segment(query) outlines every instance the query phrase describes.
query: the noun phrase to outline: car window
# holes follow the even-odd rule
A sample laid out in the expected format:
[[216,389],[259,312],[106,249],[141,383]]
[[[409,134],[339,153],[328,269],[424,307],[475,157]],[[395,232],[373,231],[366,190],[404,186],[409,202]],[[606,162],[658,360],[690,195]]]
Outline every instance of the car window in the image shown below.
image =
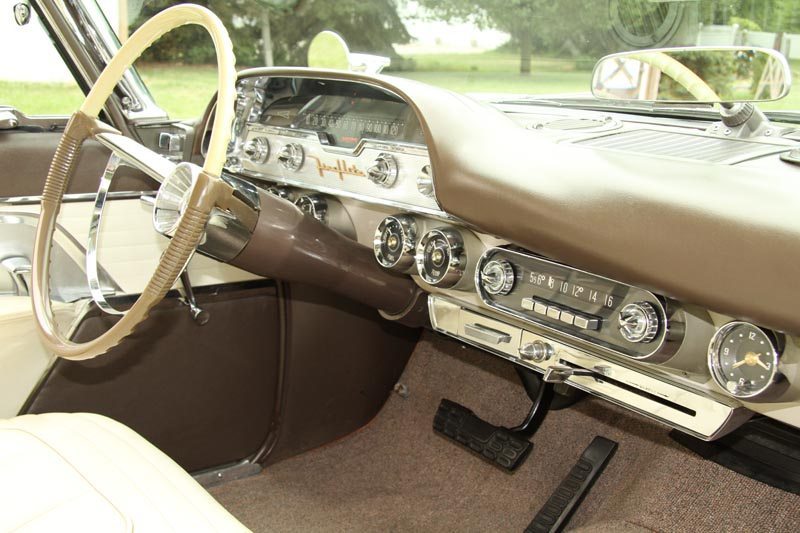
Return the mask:
[[0,60],[0,106],[11,106],[29,116],[44,115],[70,115],[79,108],[84,96],[71,73],[55,48],[35,12],[31,11],[29,22],[23,26],[17,25],[11,3],[4,3],[0,12]]

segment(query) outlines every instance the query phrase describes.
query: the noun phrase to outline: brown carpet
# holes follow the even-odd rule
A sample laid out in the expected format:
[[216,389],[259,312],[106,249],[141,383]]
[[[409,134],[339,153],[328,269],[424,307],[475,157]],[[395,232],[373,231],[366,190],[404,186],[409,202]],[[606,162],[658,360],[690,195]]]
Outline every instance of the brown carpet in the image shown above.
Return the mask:
[[770,487],[703,460],[668,440],[666,428],[598,399],[585,400],[570,409],[551,412],[533,440],[535,448],[525,464],[514,474],[506,474],[433,433],[432,419],[441,397],[460,402],[494,424],[512,425],[519,422],[530,405],[509,362],[428,333],[421,340],[401,380],[410,389],[407,399],[394,394],[374,422],[347,438],[268,468],[260,475],[211,488],[212,494],[246,525],[256,531],[522,531],[595,435],[601,435],[620,442],[615,456],[570,523],[570,527],[587,531],[798,531],[800,527],[800,497]]

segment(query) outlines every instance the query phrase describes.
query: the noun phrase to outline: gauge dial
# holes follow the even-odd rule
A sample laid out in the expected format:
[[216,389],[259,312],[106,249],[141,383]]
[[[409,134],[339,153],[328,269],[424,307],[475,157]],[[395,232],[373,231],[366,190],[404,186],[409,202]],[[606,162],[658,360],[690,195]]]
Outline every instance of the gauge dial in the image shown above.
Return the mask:
[[731,322],[718,330],[712,339],[709,351],[709,368],[716,382],[734,397],[741,398],[753,398],[764,394],[774,386],[782,377],[778,370],[780,351],[776,335],[747,322]]
[[406,215],[398,215],[385,218],[376,229],[373,242],[374,253],[379,264],[385,268],[393,268],[403,272],[414,265],[414,256],[416,244],[417,225],[414,219]]

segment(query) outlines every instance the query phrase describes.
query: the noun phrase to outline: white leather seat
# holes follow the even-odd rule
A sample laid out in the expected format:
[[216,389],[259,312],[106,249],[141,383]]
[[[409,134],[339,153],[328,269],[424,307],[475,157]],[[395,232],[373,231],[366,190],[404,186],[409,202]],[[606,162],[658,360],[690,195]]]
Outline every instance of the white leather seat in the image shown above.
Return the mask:
[[50,531],[155,532],[248,531],[173,461],[129,428],[108,418],[92,414],[54,414],[22,416],[0,421],[0,531]]

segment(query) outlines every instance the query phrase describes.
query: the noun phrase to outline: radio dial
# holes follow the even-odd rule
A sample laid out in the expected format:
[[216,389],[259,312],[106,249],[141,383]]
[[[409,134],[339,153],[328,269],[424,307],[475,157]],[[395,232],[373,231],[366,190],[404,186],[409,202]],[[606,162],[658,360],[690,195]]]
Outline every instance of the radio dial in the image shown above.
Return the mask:
[[620,334],[628,341],[634,343],[647,343],[652,341],[656,336],[658,332],[660,324],[659,316],[654,306],[648,302],[637,302],[629,304],[622,308],[618,317],[618,323]]
[[248,159],[252,162],[259,164],[263,163],[268,159],[270,150],[269,143],[267,139],[263,137],[256,137],[247,142],[244,146],[243,150]]
[[393,186],[398,177],[398,168],[396,160],[392,155],[385,153],[381,153],[375,160],[372,166],[368,168],[367,173],[370,181],[385,188],[389,188]]
[[302,167],[304,160],[304,151],[301,145],[294,143],[289,143],[282,148],[276,157],[286,169],[292,171],[297,171]]
[[514,268],[510,262],[506,260],[501,259],[499,260],[491,260],[480,270],[480,279],[483,289],[488,293],[494,295],[506,295],[510,293],[514,286],[515,280]]
[[406,215],[397,215],[384,218],[376,230],[373,242],[374,253],[377,260],[382,267],[405,271],[413,265],[416,242],[417,229],[415,220],[411,217]]

